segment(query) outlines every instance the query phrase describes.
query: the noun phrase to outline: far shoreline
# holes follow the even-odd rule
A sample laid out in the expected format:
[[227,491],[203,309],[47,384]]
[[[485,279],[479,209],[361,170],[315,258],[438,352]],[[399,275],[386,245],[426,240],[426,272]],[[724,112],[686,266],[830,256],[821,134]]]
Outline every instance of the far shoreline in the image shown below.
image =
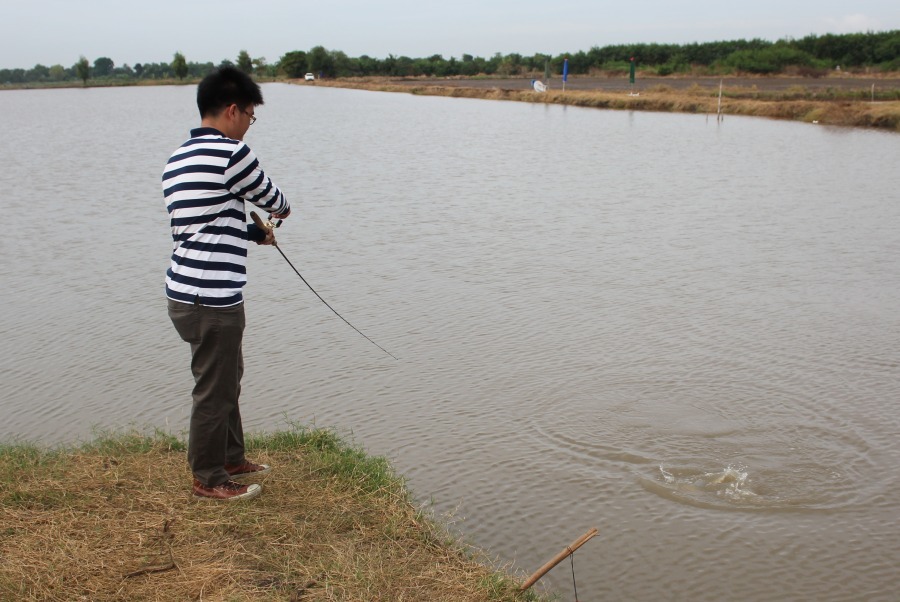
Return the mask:
[[[640,78],[633,87],[626,77],[571,77],[563,91],[560,79],[551,79],[547,92],[535,92],[528,77],[502,79],[494,78],[443,79],[433,78],[348,78],[310,82],[302,80],[287,80],[294,85],[310,85],[423,95],[487,99],[576,106],[602,109],[713,114],[751,116],[804,122],[814,124],[869,128],[900,132],[900,77],[893,73],[888,77],[857,76],[816,78],[789,76],[701,76],[697,77],[665,76]],[[721,109],[718,103],[721,84]]]
[[[548,91],[540,93],[532,89],[533,76],[448,78],[426,77],[366,77],[321,79],[310,82],[303,79],[281,78],[257,79],[261,83],[281,83],[434,96],[456,97],[566,105],[601,109],[712,114],[751,116],[803,122],[813,124],[863,128],[900,132],[900,73],[870,74],[834,73],[824,77],[808,77],[792,75],[757,76],[753,75],[681,75],[651,76],[640,74],[634,85],[622,74],[570,77],[563,91],[563,82],[557,77],[551,77]],[[86,85],[79,82],[49,82],[37,84],[0,84],[0,91],[137,86],[196,85],[199,78],[156,80],[89,80]],[[721,108],[718,102],[721,85]]]

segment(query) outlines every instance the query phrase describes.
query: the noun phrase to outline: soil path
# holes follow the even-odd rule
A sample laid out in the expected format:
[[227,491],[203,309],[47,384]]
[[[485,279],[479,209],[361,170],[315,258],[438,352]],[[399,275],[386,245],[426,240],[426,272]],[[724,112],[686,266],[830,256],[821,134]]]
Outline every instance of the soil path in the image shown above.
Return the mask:
[[[818,78],[790,77],[651,77],[639,75],[634,85],[634,91],[638,92],[661,85],[678,90],[686,89],[696,86],[713,89],[718,88],[720,80],[725,87],[756,88],[761,91],[782,91],[794,87],[802,87],[811,91],[831,89],[844,90],[871,90],[873,85],[879,90],[900,89],[900,77],[841,77],[833,76]],[[499,78],[443,79],[397,78],[388,80],[391,84],[417,86],[425,84],[452,87],[479,88],[494,88],[514,90],[526,90],[532,87],[532,78]],[[566,85],[566,90],[580,90],[627,91],[632,89],[627,76],[617,77],[570,77]],[[557,76],[550,80],[551,89],[562,90],[562,80]]]

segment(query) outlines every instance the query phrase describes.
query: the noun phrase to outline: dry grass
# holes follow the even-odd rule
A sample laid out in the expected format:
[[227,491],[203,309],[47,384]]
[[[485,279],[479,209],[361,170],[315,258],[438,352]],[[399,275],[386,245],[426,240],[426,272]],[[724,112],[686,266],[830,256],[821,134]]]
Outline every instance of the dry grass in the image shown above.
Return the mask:
[[[364,78],[317,81],[316,85],[390,92],[401,92],[423,95],[476,98],[566,105],[606,109],[716,114],[718,110],[718,90],[696,86],[678,90],[662,84],[643,90],[636,97],[621,91],[588,90],[552,91],[539,93],[529,90],[476,86],[443,86],[426,82],[392,83],[383,79]],[[722,112],[726,115],[738,115],[813,122],[831,125],[879,128],[900,132],[900,100],[873,102],[864,99],[838,95],[822,99],[823,94],[805,90],[799,86],[776,93],[741,87],[723,89]]]
[[142,600],[427,601],[534,600],[532,594],[519,595],[513,578],[478,561],[410,502],[408,493],[383,459],[370,458],[340,442],[331,432],[298,430],[258,438],[250,443],[253,459],[275,466],[264,482],[264,494],[254,501],[225,503],[196,500],[189,493],[190,478],[181,441],[162,434],[105,436],[78,450],[52,451],[25,445],[0,446],[0,600]]

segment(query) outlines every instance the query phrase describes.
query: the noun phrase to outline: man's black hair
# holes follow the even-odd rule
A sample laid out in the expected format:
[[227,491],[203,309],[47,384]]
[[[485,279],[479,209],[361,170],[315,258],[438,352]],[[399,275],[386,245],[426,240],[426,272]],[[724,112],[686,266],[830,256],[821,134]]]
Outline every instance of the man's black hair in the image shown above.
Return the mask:
[[202,79],[198,87],[197,94],[197,102],[201,118],[216,114],[231,104],[236,104],[240,108],[246,110],[249,106],[263,105],[263,97],[259,85],[247,74],[233,66],[225,66],[215,70]]

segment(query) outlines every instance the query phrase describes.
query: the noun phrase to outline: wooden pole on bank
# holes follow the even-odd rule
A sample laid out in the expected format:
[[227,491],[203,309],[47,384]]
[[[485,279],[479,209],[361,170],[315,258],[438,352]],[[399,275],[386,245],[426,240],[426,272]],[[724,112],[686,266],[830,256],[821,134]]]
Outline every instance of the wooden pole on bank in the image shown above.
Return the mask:
[[724,117],[722,113],[722,96],[723,80],[720,79],[720,86],[718,98],[717,117],[717,122],[723,121]]
[[591,528],[590,530],[570,544],[552,559],[546,563],[527,579],[520,588],[520,592],[528,589],[542,577],[564,559],[572,554],[580,547],[598,533],[597,528]]

